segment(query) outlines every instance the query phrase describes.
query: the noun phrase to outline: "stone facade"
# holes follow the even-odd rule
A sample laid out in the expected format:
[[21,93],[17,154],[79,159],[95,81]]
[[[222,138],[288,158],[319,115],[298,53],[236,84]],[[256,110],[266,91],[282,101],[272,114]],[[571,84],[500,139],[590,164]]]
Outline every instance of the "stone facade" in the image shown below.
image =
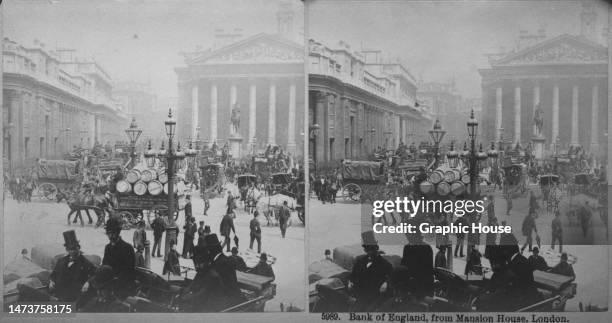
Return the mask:
[[79,60],[73,57],[74,50],[46,50],[41,42],[35,42],[34,47],[27,47],[5,38],[3,44],[3,155],[7,168],[37,158],[60,159],[75,146],[92,147],[97,141],[103,143],[122,139],[128,123],[127,117],[118,109],[116,103],[111,97],[112,83],[107,73],[95,62]]
[[342,42],[334,49],[310,39],[309,46],[309,90],[308,125],[319,125],[318,133],[311,133],[309,150],[311,159],[317,163],[348,159],[366,159],[376,148],[394,149],[402,142],[407,143],[427,140],[427,132],[433,124],[431,115],[416,103],[416,81],[404,66],[398,62],[382,62],[378,59],[376,51],[351,51],[350,46]]

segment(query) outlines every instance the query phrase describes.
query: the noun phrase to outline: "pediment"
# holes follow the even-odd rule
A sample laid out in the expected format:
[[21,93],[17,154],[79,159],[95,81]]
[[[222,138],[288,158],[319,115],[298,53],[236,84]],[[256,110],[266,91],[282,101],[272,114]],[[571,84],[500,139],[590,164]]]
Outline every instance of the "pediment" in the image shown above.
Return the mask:
[[582,36],[562,35],[536,45],[511,54],[495,61],[492,65],[516,65],[561,64],[578,64],[601,63],[607,63],[608,57],[608,52],[607,48],[599,44],[592,42]]
[[303,46],[291,41],[276,35],[264,34],[259,34],[254,36],[222,48],[197,55],[191,58],[189,65],[206,65],[217,64],[238,63],[242,64],[249,63],[303,63],[304,51]]

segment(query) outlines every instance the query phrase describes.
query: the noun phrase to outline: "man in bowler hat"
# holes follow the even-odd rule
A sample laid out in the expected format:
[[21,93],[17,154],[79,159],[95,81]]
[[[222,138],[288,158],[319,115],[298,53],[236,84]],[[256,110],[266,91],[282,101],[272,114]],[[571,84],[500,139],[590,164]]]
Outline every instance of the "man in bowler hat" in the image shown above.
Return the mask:
[[58,260],[52,273],[49,278],[49,288],[53,296],[57,297],[61,301],[70,302],[74,302],[80,297],[82,292],[86,292],[89,287],[88,280],[95,274],[96,268],[91,262],[84,257],[80,249],[80,245],[74,230],[70,230],[63,233],[64,241],[64,245],[68,254]]

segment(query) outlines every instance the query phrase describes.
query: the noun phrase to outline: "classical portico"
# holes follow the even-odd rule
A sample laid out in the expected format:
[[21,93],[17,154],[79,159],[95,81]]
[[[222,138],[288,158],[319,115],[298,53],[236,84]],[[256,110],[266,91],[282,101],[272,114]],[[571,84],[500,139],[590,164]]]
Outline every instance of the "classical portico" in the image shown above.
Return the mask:
[[297,91],[304,88],[303,46],[278,35],[259,34],[216,50],[185,54],[187,67],[177,68],[179,93],[179,124],[186,126],[178,131],[181,139],[195,138],[197,126],[201,129],[200,137],[211,145],[214,141],[221,145],[230,138],[232,108],[237,107],[240,111],[240,122],[238,131],[235,135],[245,139],[241,151],[248,154],[269,144],[282,146],[292,153],[301,152],[299,134],[303,132],[303,114],[304,98],[303,91]]
[[511,138],[513,144],[520,143],[524,146],[534,137],[534,114],[539,105],[543,113],[544,122],[542,132],[550,153],[557,147],[561,149],[579,145],[597,154],[606,142],[608,104],[606,92],[599,89],[607,89],[608,67],[608,59],[607,48],[584,37],[565,34],[509,54],[490,60],[491,68],[481,70],[483,93],[483,134],[487,140],[499,141],[503,128],[505,140]]

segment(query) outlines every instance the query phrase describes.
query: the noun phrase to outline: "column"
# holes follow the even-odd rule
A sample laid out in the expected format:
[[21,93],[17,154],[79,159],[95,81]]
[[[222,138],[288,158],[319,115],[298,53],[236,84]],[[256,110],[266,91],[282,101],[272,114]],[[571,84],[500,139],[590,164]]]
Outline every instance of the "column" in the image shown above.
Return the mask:
[[496,113],[495,111],[496,123],[495,135],[497,143],[500,139],[500,133],[499,129],[503,128],[502,127],[502,89],[501,82],[496,88]]
[[295,84],[291,84],[289,88],[289,96],[288,127],[288,134],[287,149],[290,154],[295,155],[296,151],[295,135],[296,111],[296,88]]
[[218,106],[218,102],[217,98],[218,92],[217,85],[213,84],[211,87],[211,105],[210,110],[211,108],[210,115],[210,131],[209,138],[211,147],[217,138],[217,122]]
[[197,135],[197,131],[196,129],[198,125],[199,121],[199,111],[198,92],[199,88],[197,84],[197,82],[192,88],[192,106],[191,127],[191,138],[195,139]]
[[325,105],[327,101],[327,97],[325,93],[321,92],[315,92],[315,115],[313,119],[313,124],[318,124],[320,128],[317,135],[315,139],[315,147],[313,156],[314,162],[322,161],[325,157],[325,148],[326,144],[325,142],[326,124],[325,120],[326,116],[326,112]]
[[268,144],[273,145],[275,144],[276,117],[276,87],[275,83],[271,83],[269,87],[269,113],[268,120],[269,118],[268,127]]
[[553,86],[553,95],[552,118],[552,127],[551,144],[551,148],[554,149],[557,140],[559,135],[559,86],[556,82]]
[[571,138],[571,146],[579,146],[579,135],[578,128],[579,122],[578,107],[578,85],[572,85],[572,115]]
[[[540,104],[540,84],[538,80],[534,80],[534,87],[533,92],[534,90],[533,104],[532,121],[535,116],[536,111],[538,107]],[[533,127],[533,133],[536,134],[536,126],[534,122]]]
[[591,133],[591,152],[594,154],[598,154],[599,150],[599,137],[598,122],[599,124],[598,115],[599,107],[598,98],[599,94],[598,93],[598,85],[596,80],[594,80],[592,88],[592,110]]
[[256,132],[256,85],[252,83],[249,87],[249,132],[248,139],[251,146],[251,150],[253,152],[256,139],[255,140]]
[[520,85],[518,82],[515,84],[514,95],[514,144],[521,143],[521,90]]

